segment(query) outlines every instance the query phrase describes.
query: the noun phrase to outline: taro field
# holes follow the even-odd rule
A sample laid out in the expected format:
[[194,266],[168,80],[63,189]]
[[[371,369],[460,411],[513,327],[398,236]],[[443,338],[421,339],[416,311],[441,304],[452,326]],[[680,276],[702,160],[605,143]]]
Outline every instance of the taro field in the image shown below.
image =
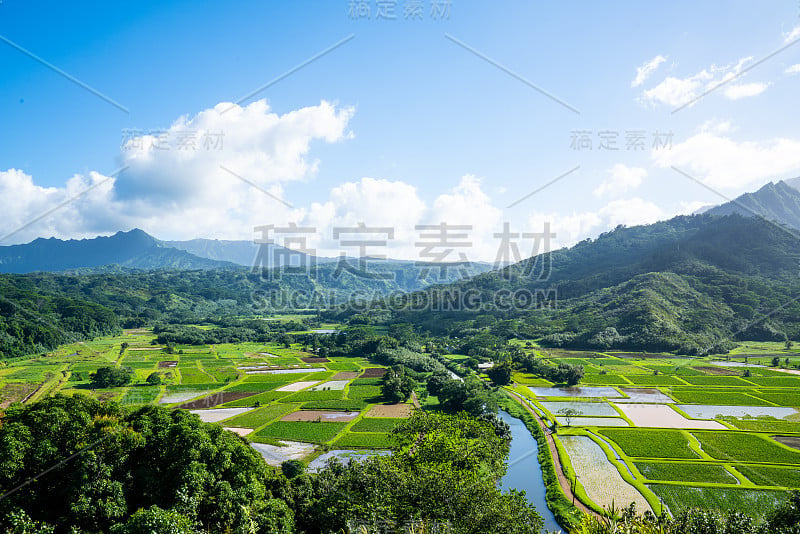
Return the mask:
[[[206,346],[179,346],[169,349],[156,344],[152,331],[126,330],[123,335],[68,345],[50,353],[28,359],[0,362],[0,409],[14,402],[30,402],[52,394],[85,395],[104,401],[115,401],[131,408],[149,404],[190,410],[206,422],[220,424],[254,445],[269,464],[278,465],[286,459],[300,459],[309,462],[328,449],[336,450],[385,449],[391,445],[390,431],[411,413],[412,404],[384,404],[381,397],[380,380],[384,368],[363,358],[351,357],[320,358],[299,344],[247,343]],[[89,376],[99,368],[107,366],[126,368],[132,373],[132,381],[124,387],[94,389]],[[147,383],[152,374],[159,376],[160,384]]]
[[[745,510],[757,516],[784,498],[788,490],[800,487],[800,352],[786,349],[783,343],[745,342],[725,356],[701,357],[635,352],[597,352],[539,348],[530,342],[524,349],[554,365],[563,362],[584,365],[585,376],[577,386],[568,388],[528,373],[515,372],[507,389],[521,397],[523,403],[538,414],[544,424],[555,430],[561,463],[570,484],[577,484],[577,497],[598,511],[611,500],[622,507],[634,499],[642,509],[641,497],[652,510],[676,513],[690,507],[723,510]],[[583,483],[588,480],[602,481],[599,485]]]

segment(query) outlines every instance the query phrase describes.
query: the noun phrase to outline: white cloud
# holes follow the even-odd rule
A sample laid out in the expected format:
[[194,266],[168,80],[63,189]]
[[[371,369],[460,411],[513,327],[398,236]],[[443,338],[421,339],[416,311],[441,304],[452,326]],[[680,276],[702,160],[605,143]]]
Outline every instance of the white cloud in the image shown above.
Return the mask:
[[[787,138],[778,138],[762,141],[737,141],[723,134],[710,130],[704,130],[667,150],[652,151],[651,155],[655,164],[665,168],[673,166],[691,175],[711,187],[724,190],[740,190],[746,186],[759,185],[782,176],[795,175],[800,171],[800,141]],[[682,179],[676,174],[674,179]]]
[[784,34],[784,43],[788,43],[797,39],[800,38],[800,25],[794,27],[791,31]]
[[595,237],[600,233],[614,228],[620,225],[629,226],[649,224],[664,218],[667,214],[654,203],[638,198],[620,199],[608,203],[595,211],[576,212],[566,215],[555,213],[541,214],[537,213],[530,215],[529,222],[531,227],[541,229],[545,222],[550,223],[551,230],[557,235],[553,244],[554,248],[569,246],[589,237]]
[[[731,81],[741,75],[743,69],[753,58],[748,56],[740,59],[734,64],[720,66],[714,65],[703,69],[693,75],[683,78],[669,76],[652,88],[644,90],[638,99],[642,102],[651,105],[665,104],[671,106],[682,106],[692,101],[722,83]],[[727,98],[734,100],[760,94],[767,89],[768,84],[759,82],[744,84],[738,84],[731,86],[726,86],[723,93]]]
[[631,83],[631,87],[637,87],[641,85],[662,63],[666,61],[665,57],[661,55],[658,55],[638,68],[637,69],[636,77]]
[[[4,244],[25,242],[40,235],[62,237],[90,236],[137,227],[164,239],[182,239],[200,236],[252,239],[254,225],[263,224],[266,216],[286,219],[297,216],[303,211],[289,208],[258,189],[280,198],[286,183],[312,178],[319,163],[308,156],[313,141],[336,142],[348,137],[347,125],[353,113],[353,108],[339,108],[327,102],[278,115],[262,100],[243,107],[222,103],[191,118],[181,117],[164,132],[163,143],[154,145],[153,135],[129,139],[118,155],[123,171],[112,180],[93,172],[86,176],[75,175],[63,187],[45,188],[36,185],[30,176],[13,169],[0,174],[0,207],[5,215],[0,225],[3,234],[13,231],[99,182],[103,183],[7,240]],[[222,134],[222,145],[204,146],[206,134]],[[195,139],[194,146],[179,147],[179,139]],[[242,176],[242,180],[223,170],[221,165]]]
[[785,69],[784,73],[787,74],[796,74],[800,73],[800,64],[795,64]]
[[608,171],[609,177],[602,182],[592,193],[596,196],[614,195],[616,196],[624,193],[630,189],[638,187],[647,175],[647,171],[644,168],[632,167],[622,164],[617,164]]
[[729,85],[723,90],[726,97],[732,100],[737,100],[742,98],[756,96],[764,92],[768,88],[769,84],[761,82],[753,82],[753,83]]
[[[335,227],[354,227],[362,221],[369,228],[388,227],[393,228],[395,237],[387,242],[388,248],[384,250],[374,249],[374,254],[382,254],[397,258],[418,259],[422,247],[414,244],[431,241],[420,237],[421,233],[436,233],[432,229],[419,230],[414,227],[422,225],[470,226],[472,228],[448,230],[453,234],[467,234],[462,238],[457,238],[452,242],[469,243],[468,247],[456,246],[442,261],[458,261],[462,251],[468,260],[481,260],[492,259],[495,253],[493,233],[500,230],[502,212],[483,191],[479,180],[470,174],[461,178],[456,186],[437,196],[429,206],[419,196],[416,187],[404,182],[365,178],[357,182],[347,182],[334,188],[325,202],[312,204],[302,223],[316,228],[321,237],[318,242],[318,252],[323,255],[338,255],[341,250],[353,256],[357,254],[357,249],[343,250],[338,240],[333,240],[331,229]],[[436,252],[451,246],[434,248]],[[382,238],[376,234],[375,239],[385,239],[385,234]]]

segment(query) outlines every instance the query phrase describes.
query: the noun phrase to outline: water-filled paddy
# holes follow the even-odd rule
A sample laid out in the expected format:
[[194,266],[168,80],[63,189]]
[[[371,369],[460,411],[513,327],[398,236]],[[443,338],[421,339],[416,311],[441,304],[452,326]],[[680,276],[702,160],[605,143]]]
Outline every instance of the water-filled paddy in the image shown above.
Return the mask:
[[720,415],[740,418],[766,416],[773,417],[779,419],[785,419],[798,413],[794,408],[786,407],[758,406],[741,406],[719,405],[678,405],[676,406],[686,413],[691,417],[701,419],[713,419]]
[[663,393],[657,389],[645,388],[621,388],[622,390],[629,398],[619,402],[652,403],[664,404],[673,403],[673,399]]
[[618,416],[618,413],[612,406],[605,402],[585,402],[565,401],[561,402],[555,401],[544,401],[539,403],[554,415],[559,415],[560,410],[570,409],[576,411],[576,415],[591,416]]
[[353,461],[358,461],[372,456],[389,454],[389,451],[337,450],[333,450],[325,453],[319,456],[309,463],[306,471],[314,473],[324,468],[330,459],[336,458],[346,465]]
[[294,369],[284,369],[266,370],[262,370],[246,371],[246,374],[250,375],[255,374],[286,374],[305,373],[309,373],[327,371],[327,369],[323,368],[298,368]]
[[589,437],[581,436],[561,436],[559,438],[569,456],[571,463],[580,483],[592,501],[601,506],[610,506],[614,504],[635,502],[638,511],[650,510],[650,506],[640,492],[625,481],[615,467],[607,458],[602,448]]
[[274,466],[280,466],[284,461],[291,460],[301,460],[313,452],[315,448],[315,444],[287,441],[280,441],[284,446],[277,446],[268,444],[254,443],[249,444],[261,454],[267,464]]
[[706,429],[717,430],[723,430],[727,428],[719,422],[713,421],[696,420],[688,419],[676,411],[670,405],[648,404],[621,403],[617,405],[631,421],[638,427],[667,428]]
[[349,382],[349,380],[332,380],[320,384],[315,386],[310,389],[312,391],[330,390],[334,391],[343,390]]
[[618,398],[622,396],[618,391],[610,387],[576,387],[566,388],[544,387],[528,387],[529,390],[538,397],[601,397]]
[[[571,426],[593,426],[602,427],[600,426],[626,427],[631,426],[624,419],[612,417],[572,417],[569,422]],[[563,425],[567,425],[567,421],[565,417],[561,416],[557,416],[556,419],[559,424]]]
[[212,423],[221,421],[247,412],[254,408],[219,408],[218,409],[190,410],[190,412],[198,415],[203,422]]

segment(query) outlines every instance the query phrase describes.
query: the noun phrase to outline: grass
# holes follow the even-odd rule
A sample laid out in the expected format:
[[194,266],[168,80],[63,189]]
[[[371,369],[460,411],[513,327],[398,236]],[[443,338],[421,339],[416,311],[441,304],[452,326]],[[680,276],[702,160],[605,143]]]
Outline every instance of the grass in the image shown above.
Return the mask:
[[277,421],[267,426],[258,432],[253,436],[255,442],[259,440],[256,438],[276,438],[297,441],[319,443],[332,440],[348,423],[324,422],[291,422]]
[[634,428],[606,428],[599,431],[599,433],[618,444],[625,454],[632,457],[663,458],[698,458],[699,456],[694,450],[690,449],[687,437],[680,430],[654,430]]
[[775,442],[759,435],[740,432],[722,432],[696,431],[692,433],[701,444],[703,451],[713,458],[721,460],[731,460],[745,462],[754,462],[800,464],[800,451],[796,451],[782,447]]
[[385,433],[391,431],[398,425],[404,421],[404,419],[394,418],[361,418],[349,431],[356,432],[368,432],[372,433],[377,432],[381,432]]
[[338,439],[333,445],[338,448],[388,448],[392,445],[388,434],[380,432],[368,432],[353,433],[347,432]]
[[653,480],[671,481],[694,482],[705,482],[729,484],[735,484],[736,480],[723,466],[714,464],[688,463],[636,462],[635,466],[646,479]]
[[690,508],[715,509],[723,512],[734,511],[740,511],[758,519],[763,518],[766,513],[785,500],[785,493],[781,492],[717,487],[691,487],[676,485],[668,485],[652,484],[648,486],[655,494],[661,498],[672,514],[676,515]]
[[790,488],[800,488],[800,473],[797,469],[773,467],[744,465],[735,465],[735,468],[754,484],[762,486],[778,486]]
[[230,427],[257,428],[266,424],[271,421],[295,410],[300,405],[292,404],[274,404],[269,406],[263,407],[246,413],[226,421],[225,425]]

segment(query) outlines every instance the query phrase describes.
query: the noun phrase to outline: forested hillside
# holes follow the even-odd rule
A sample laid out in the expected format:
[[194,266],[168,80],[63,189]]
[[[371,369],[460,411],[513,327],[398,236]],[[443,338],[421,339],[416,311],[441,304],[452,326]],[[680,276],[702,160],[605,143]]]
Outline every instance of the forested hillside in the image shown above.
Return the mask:
[[[800,305],[794,299],[800,292],[800,280],[797,276],[800,244],[792,232],[768,220],[734,214],[722,217],[707,215],[680,217],[646,226],[620,227],[591,240],[461,282],[411,295],[400,303],[377,302],[368,315],[346,310],[333,316],[340,318],[356,315],[359,321],[384,320],[390,311],[394,320],[421,323],[433,331],[457,334],[470,331],[477,316],[489,312],[504,319],[514,319],[511,328],[517,336],[537,338],[552,346],[641,350],[677,350],[692,354],[725,350],[736,339],[777,340],[800,337]],[[447,305],[460,295],[462,299],[456,309]],[[519,302],[510,301],[518,294]]]

